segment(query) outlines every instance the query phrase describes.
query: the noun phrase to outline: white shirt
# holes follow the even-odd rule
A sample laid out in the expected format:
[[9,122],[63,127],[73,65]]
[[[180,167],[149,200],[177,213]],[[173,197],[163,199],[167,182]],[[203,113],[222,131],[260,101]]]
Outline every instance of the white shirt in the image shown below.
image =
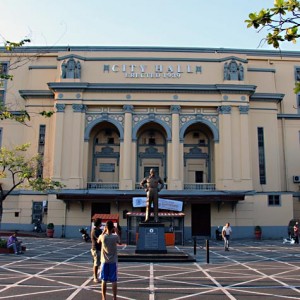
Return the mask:
[[226,235],[230,235],[232,232],[232,230],[230,226],[228,227],[225,225],[222,230],[222,233],[224,230]]

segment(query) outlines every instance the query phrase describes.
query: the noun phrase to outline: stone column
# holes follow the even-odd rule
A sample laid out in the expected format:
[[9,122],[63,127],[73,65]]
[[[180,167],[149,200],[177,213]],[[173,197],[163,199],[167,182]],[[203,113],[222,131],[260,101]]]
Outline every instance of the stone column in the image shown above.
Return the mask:
[[129,105],[124,105],[123,110],[125,114],[124,121],[124,132],[123,151],[121,152],[122,164],[122,169],[120,173],[121,177],[120,184],[120,189],[125,190],[132,190],[133,188],[132,171],[132,118],[133,106]]
[[221,169],[219,173],[220,177],[219,179],[217,189],[223,189],[227,190],[232,189],[232,139],[231,116],[231,106],[220,106],[218,109],[220,116],[219,120],[220,122],[219,126],[220,128],[220,146],[219,150],[220,158],[220,167]]
[[249,121],[249,106],[247,105],[245,106],[239,106],[240,116],[240,129],[241,151],[241,177],[243,181],[243,186],[240,188],[247,190],[247,189],[251,190],[253,189],[253,185],[251,173],[251,165],[250,144]]
[[180,164],[181,158],[180,160],[181,155],[180,148],[181,150],[180,143],[180,136],[179,138],[180,130],[180,124],[179,115],[181,107],[177,105],[172,105],[174,106],[171,106],[170,110],[172,114],[172,141],[171,148],[172,154],[168,157],[171,157],[169,164],[171,164],[171,177],[168,181],[168,189],[173,190],[181,190],[183,186],[182,181],[180,177]]
[[83,144],[84,140],[83,136],[84,132],[83,128],[85,112],[86,110],[86,106],[82,104],[72,104],[73,112],[73,131],[72,138],[70,142],[72,143],[71,164],[70,183],[73,188],[82,188],[82,182],[83,178],[81,173],[82,167]]
[[55,115],[56,119],[55,128],[55,133],[53,151],[53,180],[61,181],[62,156],[63,150],[63,143],[64,135],[63,137],[64,120],[65,104],[56,104],[56,110],[57,110]]

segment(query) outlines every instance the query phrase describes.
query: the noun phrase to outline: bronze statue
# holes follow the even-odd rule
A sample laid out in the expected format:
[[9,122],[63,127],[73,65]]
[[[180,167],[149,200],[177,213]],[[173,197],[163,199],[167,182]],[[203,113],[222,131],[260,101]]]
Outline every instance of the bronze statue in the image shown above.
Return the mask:
[[[156,170],[152,169],[151,168],[149,177],[144,178],[140,183],[140,187],[144,188],[147,193],[147,194],[146,214],[144,222],[148,222],[150,221],[150,217],[151,205],[153,202],[154,218],[154,222],[159,222],[158,217],[158,192],[164,187],[164,183],[162,179],[158,176],[156,176],[155,171]],[[146,187],[145,189],[145,185],[146,183]],[[159,186],[160,183],[160,188]]]

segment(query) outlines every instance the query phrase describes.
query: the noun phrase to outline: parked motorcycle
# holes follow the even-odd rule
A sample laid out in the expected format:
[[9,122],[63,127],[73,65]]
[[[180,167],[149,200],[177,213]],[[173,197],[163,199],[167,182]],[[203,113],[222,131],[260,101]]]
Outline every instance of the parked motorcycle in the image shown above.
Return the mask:
[[87,231],[88,231],[88,230],[87,226],[86,228],[83,228],[79,229],[79,231],[82,235],[82,239],[86,242],[92,241],[91,240],[91,239]]
[[39,233],[43,231],[41,226],[41,222],[40,219],[36,219],[36,221],[34,223],[34,227],[33,231]]
[[216,240],[222,240],[222,234],[220,226],[218,226],[215,232],[216,234]]

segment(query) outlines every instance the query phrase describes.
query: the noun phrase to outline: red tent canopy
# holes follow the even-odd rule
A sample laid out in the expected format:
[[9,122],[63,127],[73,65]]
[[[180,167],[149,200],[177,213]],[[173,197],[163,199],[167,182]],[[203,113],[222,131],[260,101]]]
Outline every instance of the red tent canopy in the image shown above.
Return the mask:
[[94,214],[92,218],[92,222],[93,221],[98,218],[100,218],[102,220],[102,224],[107,222],[109,220],[113,221],[113,223],[119,223],[119,214]]

